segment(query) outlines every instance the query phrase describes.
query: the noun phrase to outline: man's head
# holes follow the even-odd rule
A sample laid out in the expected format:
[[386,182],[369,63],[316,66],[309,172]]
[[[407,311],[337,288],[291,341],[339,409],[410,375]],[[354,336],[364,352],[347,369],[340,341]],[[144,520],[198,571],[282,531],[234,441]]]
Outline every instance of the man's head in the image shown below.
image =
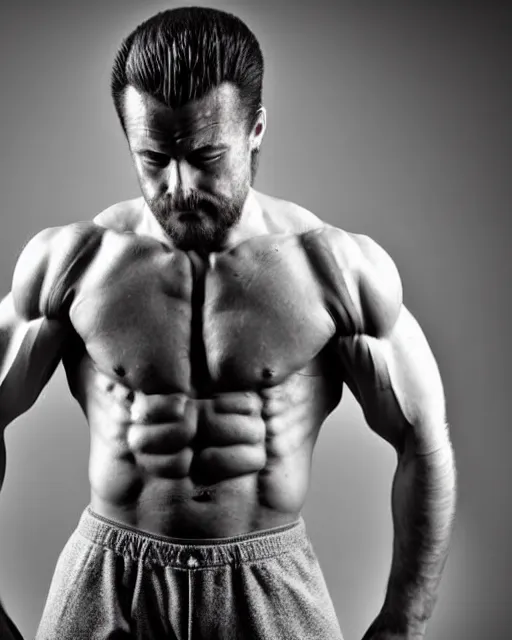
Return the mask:
[[136,28],[123,42],[114,62],[111,86],[115,107],[128,140],[142,192],[153,213],[176,245],[185,248],[214,248],[222,243],[229,229],[239,218],[248,192],[256,174],[258,154],[265,128],[265,111],[262,106],[263,57],[256,38],[242,21],[230,14],[211,9],[189,7],[160,12]]

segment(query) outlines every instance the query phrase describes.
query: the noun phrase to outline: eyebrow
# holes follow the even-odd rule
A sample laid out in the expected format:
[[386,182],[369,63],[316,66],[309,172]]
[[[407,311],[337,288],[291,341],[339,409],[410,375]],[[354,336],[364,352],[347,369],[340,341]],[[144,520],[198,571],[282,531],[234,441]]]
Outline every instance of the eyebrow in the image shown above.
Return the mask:
[[[152,141],[148,143],[136,143],[132,145],[132,150],[136,153],[141,153],[148,152],[159,153],[167,155],[167,153],[173,145]],[[186,150],[186,154],[191,154],[199,152],[206,152],[210,151],[213,152],[217,151],[219,152],[228,150],[229,146],[225,144],[211,144],[190,145]]]

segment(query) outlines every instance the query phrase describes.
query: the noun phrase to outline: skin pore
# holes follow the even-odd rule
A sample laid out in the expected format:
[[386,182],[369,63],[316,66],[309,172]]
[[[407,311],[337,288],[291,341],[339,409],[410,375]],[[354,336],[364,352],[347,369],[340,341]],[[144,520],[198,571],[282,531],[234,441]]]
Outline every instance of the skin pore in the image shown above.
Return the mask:
[[256,214],[253,200],[248,198],[253,177],[251,173],[251,155],[259,150],[265,130],[266,119],[265,110],[260,110],[250,131],[238,94],[237,88],[225,82],[200,99],[193,101],[175,110],[130,86],[125,92],[125,119],[127,136],[140,187],[147,205],[174,246],[183,250],[193,250],[202,254],[224,248],[236,227],[244,227]]

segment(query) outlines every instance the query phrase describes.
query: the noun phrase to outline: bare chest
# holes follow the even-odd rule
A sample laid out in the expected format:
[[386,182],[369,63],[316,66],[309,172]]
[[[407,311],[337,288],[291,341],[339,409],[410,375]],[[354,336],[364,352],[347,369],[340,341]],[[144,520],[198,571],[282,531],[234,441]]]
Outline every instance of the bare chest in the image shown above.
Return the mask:
[[265,237],[246,242],[228,253],[218,255],[198,269],[186,253],[169,251],[159,246],[104,246],[80,281],[70,312],[71,321],[89,357],[100,371],[123,381],[128,387],[148,393],[165,393],[173,391],[204,397],[227,390],[256,390],[261,387],[278,385],[291,375],[306,368],[324,348],[334,333],[334,325],[324,303],[322,291],[298,238],[292,237],[273,239]]

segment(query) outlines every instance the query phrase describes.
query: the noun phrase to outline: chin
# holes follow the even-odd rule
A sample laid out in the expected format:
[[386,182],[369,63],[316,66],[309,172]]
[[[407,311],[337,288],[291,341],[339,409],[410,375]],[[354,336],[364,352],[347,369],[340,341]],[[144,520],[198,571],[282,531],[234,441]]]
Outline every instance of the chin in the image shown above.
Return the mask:
[[210,252],[220,250],[225,244],[228,234],[228,229],[224,230],[214,229],[216,230],[202,228],[198,229],[193,229],[179,230],[175,228],[167,230],[167,233],[175,247],[184,251]]

